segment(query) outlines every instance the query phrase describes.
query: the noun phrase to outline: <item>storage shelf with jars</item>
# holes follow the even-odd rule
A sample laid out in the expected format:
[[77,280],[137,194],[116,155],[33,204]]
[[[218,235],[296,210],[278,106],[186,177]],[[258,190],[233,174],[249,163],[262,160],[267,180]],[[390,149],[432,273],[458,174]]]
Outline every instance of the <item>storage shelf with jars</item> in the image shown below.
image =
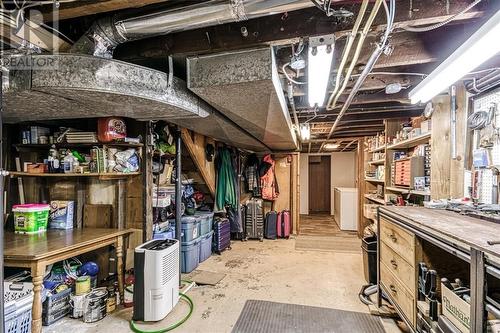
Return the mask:
[[140,175],[140,164],[143,145],[138,138],[126,138],[126,131],[124,122],[116,118],[112,128],[113,134],[108,134],[100,129],[103,125],[99,124],[97,130],[67,128],[63,127],[23,126],[21,133],[20,143],[13,144],[19,156],[16,160],[15,170],[10,171],[11,177],[98,177],[102,179],[116,179]]

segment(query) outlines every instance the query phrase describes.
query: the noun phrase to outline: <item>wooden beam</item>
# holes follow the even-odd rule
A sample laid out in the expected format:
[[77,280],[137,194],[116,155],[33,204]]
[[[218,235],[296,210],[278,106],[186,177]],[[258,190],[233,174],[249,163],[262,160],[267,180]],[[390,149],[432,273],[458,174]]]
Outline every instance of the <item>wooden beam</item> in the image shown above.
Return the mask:
[[214,163],[206,161],[205,152],[205,146],[209,138],[207,138],[202,135],[193,132],[193,136],[188,129],[183,128],[181,131],[181,136],[182,140],[199,172],[210,192],[211,196],[215,198],[215,192],[216,188],[215,181],[215,172]]
[[[356,15],[350,18],[339,20],[332,19],[316,8],[307,9],[234,23],[226,24],[146,39],[125,44],[117,49],[115,55],[119,59],[138,63],[146,58],[155,58],[160,59],[172,54],[178,54],[191,55],[216,52],[267,45],[284,45],[305,36],[314,36],[333,33],[339,36],[349,33],[352,28]],[[470,0],[450,0],[450,12],[446,13],[446,7],[436,1],[420,0],[413,0],[410,8],[410,1],[398,1],[395,22],[398,27],[441,22],[451,15],[460,11],[470,4]],[[481,6],[476,6],[461,19],[469,19],[481,16],[494,4],[485,3]],[[373,31],[382,31],[386,23],[385,13],[382,9],[374,22]],[[357,14],[361,5],[359,4],[342,5],[343,8]],[[247,37],[241,36],[241,29],[244,25],[249,33]]]
[[[57,15],[59,20],[64,20],[79,17],[86,16],[132,8],[138,8],[153,4],[170,2],[167,0],[95,0],[87,0],[85,1],[77,1],[69,3],[62,3]],[[53,18],[51,10],[48,9],[44,11],[44,16],[46,20],[51,21]]]

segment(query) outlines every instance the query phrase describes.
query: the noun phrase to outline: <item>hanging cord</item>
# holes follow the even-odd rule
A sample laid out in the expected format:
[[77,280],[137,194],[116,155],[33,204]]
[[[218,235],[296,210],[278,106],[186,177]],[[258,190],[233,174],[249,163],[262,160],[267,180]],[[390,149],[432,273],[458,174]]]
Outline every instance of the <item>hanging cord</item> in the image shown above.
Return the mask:
[[308,83],[306,82],[297,81],[291,78],[288,74],[286,70],[290,63],[287,63],[282,66],[282,70],[286,78],[291,82],[295,84],[302,85],[304,85]]
[[496,111],[496,105],[492,105],[488,110],[488,111],[481,110],[481,111],[474,112],[473,114],[469,116],[467,121],[469,129],[474,130],[479,130],[484,128],[488,125],[491,124],[494,118]]
[[439,23],[428,26],[423,27],[409,26],[405,27],[401,27],[403,30],[411,32],[426,32],[437,29],[455,20],[470,10],[482,1],[483,0],[476,0],[468,6],[458,13],[457,13],[453,15],[447,19]]
[[130,327],[133,332],[138,333],[163,333],[171,331],[177,328],[186,322],[191,316],[193,312],[194,308],[194,303],[190,297],[185,294],[181,293],[179,293],[181,299],[182,299],[188,303],[189,307],[189,311],[186,316],[179,321],[166,328],[157,330],[148,331],[140,329],[136,326],[136,324],[132,319],[130,322]]

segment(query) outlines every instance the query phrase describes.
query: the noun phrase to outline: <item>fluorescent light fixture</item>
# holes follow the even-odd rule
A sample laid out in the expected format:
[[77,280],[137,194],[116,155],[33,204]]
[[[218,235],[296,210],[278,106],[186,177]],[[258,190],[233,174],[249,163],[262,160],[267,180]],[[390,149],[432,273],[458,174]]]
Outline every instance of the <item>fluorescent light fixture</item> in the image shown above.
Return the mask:
[[334,44],[328,45],[309,46],[308,63],[308,100],[311,107],[321,107],[324,105],[330,73],[334,51]]
[[310,140],[311,135],[310,126],[308,123],[302,123],[304,124],[300,124],[300,136],[302,140],[302,141],[306,141]]
[[333,150],[339,148],[340,145],[336,143],[329,143],[325,144],[323,148],[326,150]]
[[473,70],[500,52],[500,9],[464,43],[416,87],[409,93],[412,104],[427,102]]

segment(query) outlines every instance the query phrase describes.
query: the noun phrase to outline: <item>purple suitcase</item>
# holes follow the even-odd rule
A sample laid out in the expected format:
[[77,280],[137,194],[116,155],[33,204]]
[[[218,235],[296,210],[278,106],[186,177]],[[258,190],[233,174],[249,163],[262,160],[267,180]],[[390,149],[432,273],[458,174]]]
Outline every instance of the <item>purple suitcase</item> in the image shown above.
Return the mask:
[[212,243],[212,248],[213,252],[219,254],[226,249],[230,249],[231,234],[230,223],[227,218],[216,217],[214,221],[213,230],[214,228],[214,233]]

